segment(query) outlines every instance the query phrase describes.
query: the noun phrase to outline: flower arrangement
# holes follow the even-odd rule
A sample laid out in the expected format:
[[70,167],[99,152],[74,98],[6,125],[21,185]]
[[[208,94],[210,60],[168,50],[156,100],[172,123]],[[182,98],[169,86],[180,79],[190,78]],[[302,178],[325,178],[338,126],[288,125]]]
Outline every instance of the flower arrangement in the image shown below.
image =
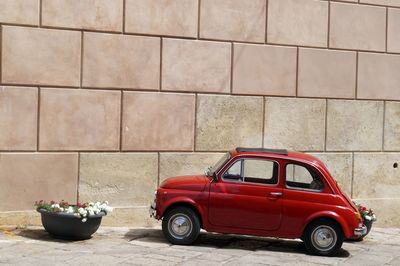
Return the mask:
[[359,212],[360,212],[361,217],[365,222],[365,220],[374,222],[375,220],[376,222],[377,218],[374,212],[370,207],[368,210],[368,208],[360,204],[356,204],[357,207]]
[[52,201],[48,202],[41,200],[35,202],[36,210],[44,210],[50,212],[71,214],[81,219],[82,222],[86,222],[91,215],[95,215],[103,213],[106,214],[112,212],[113,208],[109,206],[107,201],[92,203],[94,202],[79,203],[79,202],[75,205],[71,205],[67,202],[63,200],[59,202]]

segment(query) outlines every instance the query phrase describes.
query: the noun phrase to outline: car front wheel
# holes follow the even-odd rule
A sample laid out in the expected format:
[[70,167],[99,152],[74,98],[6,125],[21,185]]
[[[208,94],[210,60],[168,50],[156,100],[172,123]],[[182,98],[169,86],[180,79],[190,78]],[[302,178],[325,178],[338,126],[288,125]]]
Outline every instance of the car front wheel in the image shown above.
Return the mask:
[[308,251],[313,254],[324,256],[333,256],[337,254],[341,247],[344,239],[344,236],[341,228],[336,222],[326,219],[321,219],[310,224],[307,228],[303,237],[305,245]]
[[188,245],[194,242],[197,238],[199,234],[200,230],[200,224],[199,219],[196,213],[192,209],[184,207],[178,207],[171,210],[163,217],[162,226],[163,232],[167,240],[173,244],[184,245]]

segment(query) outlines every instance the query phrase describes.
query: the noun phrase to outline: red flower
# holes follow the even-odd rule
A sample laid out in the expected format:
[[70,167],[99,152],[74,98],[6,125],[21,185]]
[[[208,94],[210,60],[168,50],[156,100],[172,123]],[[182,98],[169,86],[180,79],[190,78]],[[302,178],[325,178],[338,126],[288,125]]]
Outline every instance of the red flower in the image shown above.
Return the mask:
[[52,199],[50,203],[52,204],[55,204],[55,201],[53,200]]
[[77,202],[77,206],[76,204],[77,208],[79,208],[81,207],[81,203],[79,202]]

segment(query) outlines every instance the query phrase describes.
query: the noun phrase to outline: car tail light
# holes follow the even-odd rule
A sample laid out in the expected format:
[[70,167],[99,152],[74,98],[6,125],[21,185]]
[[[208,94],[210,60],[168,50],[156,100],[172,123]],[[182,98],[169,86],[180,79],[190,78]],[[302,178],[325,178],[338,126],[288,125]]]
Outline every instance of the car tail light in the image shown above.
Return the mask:
[[357,221],[362,221],[360,213],[357,211],[358,212],[354,212],[354,213],[356,217]]

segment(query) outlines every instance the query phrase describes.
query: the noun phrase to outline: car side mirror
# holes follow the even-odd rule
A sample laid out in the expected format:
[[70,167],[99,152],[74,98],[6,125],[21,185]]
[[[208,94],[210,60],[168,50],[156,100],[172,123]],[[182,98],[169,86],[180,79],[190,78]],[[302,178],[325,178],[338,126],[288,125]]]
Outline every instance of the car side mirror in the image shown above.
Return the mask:
[[218,180],[216,173],[214,172],[212,176],[212,182],[217,182]]

